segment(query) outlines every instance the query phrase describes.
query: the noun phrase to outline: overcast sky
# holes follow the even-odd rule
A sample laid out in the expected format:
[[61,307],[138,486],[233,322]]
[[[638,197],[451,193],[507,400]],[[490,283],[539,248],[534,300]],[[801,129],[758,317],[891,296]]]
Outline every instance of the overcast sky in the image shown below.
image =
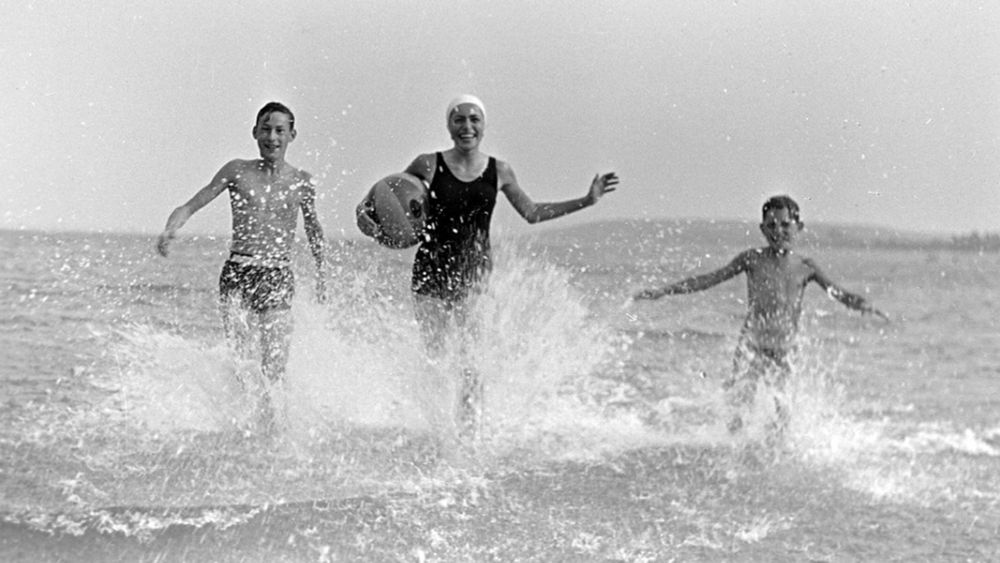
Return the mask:
[[[582,196],[595,172],[616,170],[622,179],[621,190],[560,224],[623,217],[691,217],[757,219],[761,202],[769,195],[786,192],[801,200],[805,221],[855,223],[945,233],[1000,229],[1000,2],[800,1],[629,0],[459,1],[171,1],[35,2],[24,0],[2,10],[0,101],[5,109],[0,178],[0,228],[160,232],[170,211],[203,187],[228,159],[257,157],[251,129],[257,109],[273,98],[295,110],[299,135],[288,151],[288,161],[312,172],[320,181],[319,211],[328,234],[354,236],[353,207],[376,179],[404,168],[417,154],[449,148],[444,112],[449,99],[466,91],[480,96],[487,106],[488,126],[482,149],[511,163],[523,187],[538,202]],[[229,208],[224,194],[192,219],[183,233],[228,232]],[[498,202],[497,229],[517,232],[525,228],[505,200]]]

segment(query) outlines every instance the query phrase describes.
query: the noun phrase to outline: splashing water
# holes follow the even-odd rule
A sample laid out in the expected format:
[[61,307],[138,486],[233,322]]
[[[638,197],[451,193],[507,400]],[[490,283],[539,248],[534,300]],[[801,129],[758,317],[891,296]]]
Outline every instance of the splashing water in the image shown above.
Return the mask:
[[[996,463],[1000,434],[994,420],[968,428],[921,406],[919,394],[884,394],[875,383],[933,380],[931,360],[909,364],[899,358],[913,341],[886,337],[888,374],[854,359],[866,350],[836,333],[862,329],[847,316],[816,316],[811,328],[830,349],[810,348],[787,389],[791,418],[786,448],[764,464],[743,463],[728,432],[720,381],[731,364],[731,327],[743,306],[722,307],[711,295],[623,311],[606,307],[621,302],[622,279],[638,274],[627,253],[610,248],[585,259],[554,253],[560,268],[532,249],[498,240],[491,285],[473,309],[474,338],[452,340],[441,357],[427,358],[411,308],[407,253],[341,245],[331,253],[334,293],[323,307],[311,301],[305,275],[292,311],[295,324],[287,376],[279,385],[262,386],[258,362],[236,357],[222,340],[214,304],[213,271],[223,254],[221,241],[204,241],[201,255],[188,255],[185,263],[146,262],[121,249],[112,260],[54,276],[46,266],[37,274],[57,291],[27,293],[28,309],[49,312],[44,328],[75,338],[56,349],[64,357],[102,360],[65,374],[65,362],[39,360],[52,376],[50,388],[11,389],[13,399],[0,412],[0,525],[12,534],[7,553],[116,553],[123,547],[136,559],[175,555],[193,560],[285,560],[397,559],[478,560],[527,557],[632,560],[681,558],[775,560],[794,553],[821,561],[877,553],[886,558],[949,553],[959,540],[968,559],[996,553]],[[484,416],[480,439],[452,456],[458,371],[470,361],[484,381]],[[279,428],[269,435],[258,430],[258,399],[266,392],[274,398]],[[890,544],[867,535],[875,527],[897,533]],[[948,548],[916,539],[937,534],[951,541]],[[82,337],[68,330],[85,322],[96,329]],[[71,255],[106,254],[101,245]],[[302,256],[297,271],[308,272],[309,256]]]
[[[256,362],[236,358],[225,343],[198,341],[138,324],[118,330],[108,343],[117,371],[95,375],[92,383],[108,391],[93,403],[62,410],[50,406],[20,421],[19,450],[31,450],[18,466],[25,474],[34,463],[62,476],[60,494],[50,497],[48,509],[79,509],[106,506],[183,506],[253,504],[336,497],[426,486],[452,471],[439,455],[453,433],[458,358],[472,358],[484,382],[484,426],[474,461],[483,472],[516,456],[523,463],[565,458],[590,458],[662,440],[630,412],[605,413],[598,399],[617,383],[600,377],[611,369],[621,345],[607,326],[590,315],[567,273],[525,257],[517,248],[499,248],[489,290],[479,298],[474,310],[478,338],[432,362],[425,354],[407,294],[371,280],[388,279],[380,271],[362,270],[343,276],[340,292],[324,307],[303,295],[295,301],[292,347],[285,381],[268,389],[279,416],[278,435],[268,436],[255,432],[256,404],[264,390]],[[49,482],[38,481],[20,505],[38,504],[37,488],[49,488]],[[48,428],[51,434],[41,437],[37,428]]]

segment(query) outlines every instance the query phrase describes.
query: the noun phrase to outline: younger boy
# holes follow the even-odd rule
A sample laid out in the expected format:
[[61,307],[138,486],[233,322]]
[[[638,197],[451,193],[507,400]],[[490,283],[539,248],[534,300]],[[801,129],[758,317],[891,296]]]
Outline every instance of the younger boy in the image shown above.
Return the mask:
[[[768,243],[767,247],[746,250],[738,255],[727,265],[715,271],[685,279],[658,289],[648,289],[635,294],[634,299],[657,299],[663,296],[696,292],[710,288],[741,273],[747,275],[748,309],[734,358],[734,372],[724,383],[729,402],[737,410],[751,406],[756,396],[758,381],[762,380],[776,392],[775,403],[777,418],[776,429],[779,434],[787,424],[788,412],[781,396],[791,367],[790,360],[794,351],[805,286],[810,282],[816,282],[830,296],[852,309],[874,314],[888,320],[886,315],[873,307],[862,297],[844,290],[832,282],[812,259],[798,254],[793,250],[795,241],[804,225],[799,216],[799,206],[792,198],[783,195],[770,198],[763,206],[761,231]],[[743,417],[737,412],[727,426],[734,434],[744,426]]]
[[250,340],[248,335],[239,333],[234,307],[251,314],[260,333],[262,374],[272,383],[283,377],[288,356],[291,326],[290,308],[294,292],[294,279],[291,267],[291,258],[299,210],[303,216],[305,233],[317,268],[316,296],[322,302],[325,298],[324,236],[315,208],[315,186],[309,173],[298,169],[286,162],[285,156],[288,146],[296,137],[294,116],[289,108],[279,102],[270,102],[259,110],[252,132],[261,158],[250,160],[231,160],[219,170],[208,185],[199,190],[190,200],[172,212],[157,243],[158,252],[165,257],[177,230],[183,226],[192,215],[225,191],[229,191],[232,220],[232,238],[229,257],[222,269],[219,284],[224,329],[228,340],[242,349]]

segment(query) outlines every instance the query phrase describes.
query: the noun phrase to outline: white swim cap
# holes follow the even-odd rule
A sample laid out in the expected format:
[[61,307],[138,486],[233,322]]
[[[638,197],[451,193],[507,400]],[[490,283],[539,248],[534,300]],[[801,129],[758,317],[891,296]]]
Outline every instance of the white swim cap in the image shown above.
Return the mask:
[[468,94],[464,94],[455,98],[449,103],[446,114],[446,121],[450,119],[451,114],[460,104],[472,104],[478,107],[484,120],[486,116],[485,108],[483,102],[476,96]]

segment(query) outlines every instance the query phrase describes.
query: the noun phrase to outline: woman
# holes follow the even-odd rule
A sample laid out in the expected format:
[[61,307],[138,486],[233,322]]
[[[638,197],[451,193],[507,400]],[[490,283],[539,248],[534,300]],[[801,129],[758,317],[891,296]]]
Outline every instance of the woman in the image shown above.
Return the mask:
[[[446,122],[454,146],[447,151],[419,155],[404,171],[423,180],[428,187],[428,207],[425,236],[415,255],[411,285],[415,298],[415,312],[431,354],[440,352],[449,323],[464,331],[469,297],[481,291],[491,267],[489,230],[498,192],[502,192],[521,216],[532,224],[556,218],[594,205],[605,194],[615,190],[619,180],[614,172],[595,175],[587,194],[579,198],[553,203],[535,203],[521,188],[510,165],[479,150],[487,125],[484,104],[476,96],[464,95],[453,100],[447,107]],[[481,385],[472,369],[464,369],[461,411],[462,426],[474,428],[478,421],[478,408]],[[365,201],[358,207],[358,227],[369,236],[378,236],[378,227],[371,212],[371,201]]]

